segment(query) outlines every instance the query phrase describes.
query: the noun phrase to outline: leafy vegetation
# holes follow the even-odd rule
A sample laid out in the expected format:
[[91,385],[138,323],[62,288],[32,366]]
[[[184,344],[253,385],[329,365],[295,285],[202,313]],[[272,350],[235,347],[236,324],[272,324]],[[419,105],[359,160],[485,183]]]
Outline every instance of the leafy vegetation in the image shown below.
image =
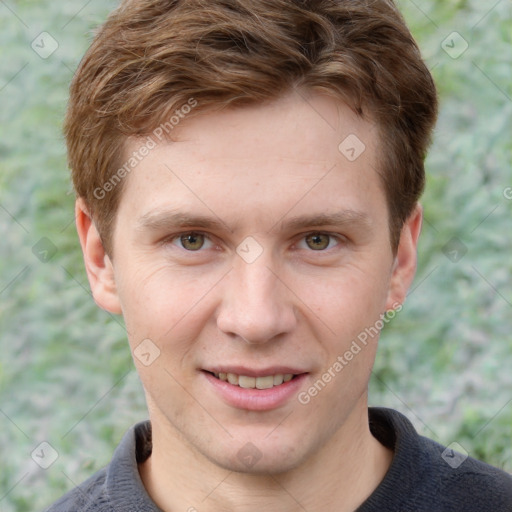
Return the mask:
[[[68,83],[91,38],[91,31],[115,5],[113,1],[50,2],[46,0],[7,0],[0,3],[1,48],[0,93],[1,110],[0,171],[0,440],[0,509],[6,512],[40,510],[107,463],[126,428],[147,416],[142,389],[132,363],[122,320],[97,309],[90,295],[73,222],[73,197],[66,167],[61,124],[66,103]],[[403,311],[385,328],[371,385],[370,403],[394,407],[408,415],[420,431],[444,444],[459,443],[469,454],[512,472],[512,298],[510,277],[512,273],[510,222],[512,210],[512,193],[510,120],[512,111],[510,35],[511,12],[509,2],[479,2],[475,0],[400,0],[400,6],[439,85],[442,111],[428,163],[428,185],[424,199],[425,217],[418,274]],[[48,470],[39,469],[30,455],[43,440],[49,442],[60,456]],[[49,51],[57,43],[55,52],[43,59],[36,52]],[[469,46],[458,58],[453,58],[465,45]]]

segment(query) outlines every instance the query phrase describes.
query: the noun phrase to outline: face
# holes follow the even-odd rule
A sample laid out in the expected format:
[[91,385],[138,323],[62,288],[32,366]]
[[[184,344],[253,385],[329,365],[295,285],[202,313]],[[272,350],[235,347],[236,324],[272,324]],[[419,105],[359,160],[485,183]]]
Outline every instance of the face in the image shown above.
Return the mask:
[[[173,142],[157,144],[126,178],[114,231],[112,261],[103,253],[93,225],[79,207],[79,228],[94,296],[100,307],[123,314],[135,363],[146,392],[153,426],[183,441],[197,456],[227,469],[249,472],[283,472],[299,466],[366,413],[366,392],[379,336],[369,336],[363,345],[360,334],[382,324],[381,315],[401,302],[414,273],[416,240],[422,213],[416,212],[406,224],[396,257],[390,248],[386,199],[376,170],[379,162],[378,134],[375,126],[356,117],[348,107],[324,96],[311,96],[307,101],[294,93],[268,105],[205,114],[182,123]],[[128,156],[141,144],[131,140],[127,148]],[[247,464],[246,453],[258,462]]]

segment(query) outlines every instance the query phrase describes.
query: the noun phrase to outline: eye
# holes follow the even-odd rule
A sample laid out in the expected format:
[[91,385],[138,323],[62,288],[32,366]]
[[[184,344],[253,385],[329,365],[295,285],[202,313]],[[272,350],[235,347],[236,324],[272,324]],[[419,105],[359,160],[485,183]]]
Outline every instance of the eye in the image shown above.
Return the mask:
[[185,233],[178,236],[173,240],[174,244],[188,251],[198,251],[204,248],[211,248],[212,243],[205,235],[201,233],[192,232],[190,233]]
[[307,248],[316,251],[322,251],[331,248],[339,243],[337,239],[333,236],[325,233],[311,233],[303,238],[299,244],[299,248],[306,248],[302,245],[304,241]]

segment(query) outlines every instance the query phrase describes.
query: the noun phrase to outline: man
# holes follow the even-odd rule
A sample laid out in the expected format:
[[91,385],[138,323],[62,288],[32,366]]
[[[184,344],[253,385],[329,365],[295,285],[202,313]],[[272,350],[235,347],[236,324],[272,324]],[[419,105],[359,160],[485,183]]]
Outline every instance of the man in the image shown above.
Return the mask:
[[470,458],[450,466],[443,457],[446,448],[418,435],[405,417],[392,410],[367,408],[367,389],[381,327],[399,310],[414,276],[422,213],[418,201],[424,185],[423,163],[437,111],[435,87],[410,33],[390,1],[192,0],[181,1],[135,0],[122,3],[99,31],[73,79],[66,125],[69,159],[77,195],[77,226],[93,296],[100,307],[124,316],[131,350],[145,391],[150,419],[127,432],[108,466],[62,498],[50,511],[229,511],[233,510],[380,511],[512,511],[512,478],[504,472]]

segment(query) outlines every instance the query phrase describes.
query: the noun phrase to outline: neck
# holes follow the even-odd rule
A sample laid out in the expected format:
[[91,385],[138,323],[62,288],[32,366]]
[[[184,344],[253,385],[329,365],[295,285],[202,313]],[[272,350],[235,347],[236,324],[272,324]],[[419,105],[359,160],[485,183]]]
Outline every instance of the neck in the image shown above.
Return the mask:
[[200,454],[159,416],[155,413],[151,415],[153,438],[153,454],[138,468],[144,485],[154,502],[165,512],[183,510],[207,512],[226,511],[248,512],[257,509],[290,512],[305,508],[308,512],[343,511],[352,511],[362,504],[381,482],[391,463],[393,453],[379,443],[369,431],[367,405],[365,399],[363,404],[355,409],[341,428],[311,457],[301,465],[286,473],[262,475],[234,472],[221,468]]

